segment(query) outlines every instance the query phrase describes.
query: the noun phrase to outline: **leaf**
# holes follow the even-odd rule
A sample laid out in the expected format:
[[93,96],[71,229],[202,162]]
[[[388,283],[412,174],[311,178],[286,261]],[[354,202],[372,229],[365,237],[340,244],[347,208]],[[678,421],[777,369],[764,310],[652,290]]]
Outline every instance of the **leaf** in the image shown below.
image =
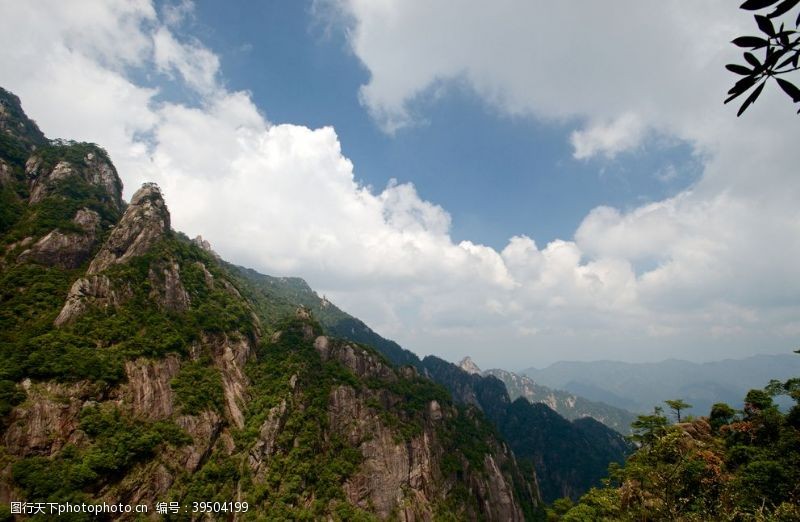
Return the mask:
[[776,80],[785,93],[791,97],[794,102],[800,102],[800,88],[788,81],[780,78],[776,78]]
[[737,117],[741,116],[750,105],[753,104],[761,93],[763,89],[765,82],[761,82],[745,101],[742,105],[737,113]]
[[755,49],[765,47],[768,45],[768,41],[762,38],[754,36],[743,36],[737,38],[732,41],[733,44],[739,47],[743,47]]
[[796,63],[800,54],[800,53],[796,53],[792,56],[791,56],[785,60],[775,67],[776,70],[779,70],[785,67],[791,63],[794,63],[794,67],[797,67]]
[[748,63],[749,62],[754,68],[754,70],[759,68],[761,67],[761,63],[760,62],[753,54],[749,52],[745,52],[744,57]]
[[776,47],[774,52],[769,52],[765,60],[764,65],[764,69],[773,69],[776,64],[781,57],[788,51],[784,48],[778,49]]
[[738,64],[727,64],[726,69],[737,74],[746,76],[752,74],[752,70],[748,68]]
[[753,86],[757,81],[755,77],[749,76],[738,81],[731,90],[728,91],[728,94],[732,94],[723,102],[726,104],[741,95]]
[[762,32],[772,37],[775,37],[776,32],[771,20],[765,16],[759,15],[753,15],[759,28]]
[[748,0],[739,6],[741,9],[748,10],[757,10],[765,8],[774,4],[779,0]]
[[777,5],[774,11],[768,14],[768,18],[775,18],[784,14],[800,3],[800,0],[785,0]]

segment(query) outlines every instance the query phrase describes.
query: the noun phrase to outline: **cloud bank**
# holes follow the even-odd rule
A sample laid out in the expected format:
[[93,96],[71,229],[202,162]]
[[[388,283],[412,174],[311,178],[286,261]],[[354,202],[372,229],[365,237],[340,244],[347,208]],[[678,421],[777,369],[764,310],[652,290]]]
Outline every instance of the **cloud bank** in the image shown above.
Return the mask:
[[[704,163],[704,175],[693,187],[674,197],[629,210],[601,207],[590,211],[572,237],[538,246],[532,237],[513,236],[502,250],[450,238],[450,215],[440,206],[420,198],[412,184],[392,180],[379,192],[360,185],[333,129],[271,123],[247,93],[227,90],[216,53],[176,29],[192,12],[188,2],[159,12],[148,2],[84,2],[81,8],[59,2],[0,2],[0,84],[17,93],[46,134],[98,142],[108,149],[130,194],[142,181],[157,181],[164,189],[176,229],[205,236],[225,258],[275,275],[300,275],[339,305],[414,351],[456,358],[470,352],[481,365],[516,367],[572,358],[656,359],[671,355],[699,359],[788,350],[800,340],[800,234],[798,121],[783,98],[766,94],[742,121],[720,102],[730,80],[721,67],[732,55],[727,42],[750,24],[722,0],[688,8],[680,2],[629,2],[614,9],[585,3],[474,2],[345,1],[317,10],[348,26],[352,50],[372,74],[360,94],[365,107],[386,131],[398,131],[416,120],[415,103],[443,81],[465,82],[491,106],[506,114],[571,123],[574,162],[612,157],[637,147],[649,133],[689,142]],[[163,85],[179,86],[192,102],[166,101]]]

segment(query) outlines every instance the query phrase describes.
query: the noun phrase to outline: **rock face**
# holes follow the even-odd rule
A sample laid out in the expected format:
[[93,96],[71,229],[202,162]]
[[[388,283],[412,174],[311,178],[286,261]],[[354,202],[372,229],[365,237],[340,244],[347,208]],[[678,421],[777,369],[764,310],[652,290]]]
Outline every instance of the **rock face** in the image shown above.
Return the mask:
[[475,374],[479,375],[482,373],[480,368],[474,362],[469,356],[465,356],[458,364],[458,367],[470,374]]
[[[358,447],[364,459],[358,471],[344,485],[345,493],[351,503],[374,512],[380,519],[389,519],[394,513],[402,520],[433,520],[435,506],[444,493],[442,489],[441,461],[444,452],[437,427],[455,412],[445,414],[437,401],[431,401],[428,405],[422,432],[408,440],[398,440],[397,434],[385,424],[375,403],[390,408],[402,402],[401,398],[382,391],[360,390],[344,385],[332,389],[329,400],[329,423],[335,434],[344,438],[353,446]],[[480,513],[471,513],[468,517],[482,516],[489,520],[520,521],[524,519],[508,476],[502,473],[492,455],[486,455],[481,469],[471,471],[468,480],[477,499]],[[318,336],[314,342],[314,348],[324,360],[335,360],[359,377],[390,383],[398,380],[398,374],[379,357],[350,343],[330,340],[327,336]],[[504,455],[504,459],[514,459],[509,455]]]
[[28,401],[13,411],[8,427],[3,438],[3,444],[10,453],[23,456],[36,455],[50,456],[56,453],[67,444],[80,444],[85,438],[82,432],[77,431],[80,412],[85,402],[95,395],[94,391],[88,383],[79,383],[72,385],[53,383],[32,384],[28,381],[24,385],[27,389]]
[[314,347],[324,361],[334,359],[357,375],[366,378],[372,378],[393,381],[397,379],[391,368],[376,355],[368,353],[350,343],[332,342],[325,336],[318,336],[314,342]]
[[122,218],[90,265],[87,274],[91,275],[99,273],[116,263],[123,263],[134,257],[145,254],[170,228],[170,216],[160,190],[156,184],[146,184],[134,194]]
[[522,396],[532,403],[543,403],[567,419],[575,420],[590,416],[622,434],[630,433],[630,424],[636,420],[636,415],[626,410],[609,405],[602,402],[592,401],[566,391],[550,388],[537,383],[527,376],[514,373],[499,369],[484,370],[483,375],[491,375],[503,381],[512,400]]
[[25,164],[25,172],[29,180],[30,197],[29,203],[34,204],[40,202],[51,193],[57,183],[74,176],[93,186],[100,187],[106,194],[106,200],[115,210],[119,211],[123,209],[122,194],[122,184],[116,170],[107,158],[98,150],[86,152],[80,162],[61,160],[51,166],[41,155],[32,155]]
[[38,146],[46,144],[47,140],[36,124],[26,116],[22,109],[20,99],[12,93],[0,87],[0,131],[17,139],[28,146],[28,150],[33,150]]
[[85,208],[78,211],[72,221],[83,232],[64,232],[57,229],[52,231],[38,241],[29,249],[20,254],[18,261],[32,260],[38,263],[50,266],[56,266],[67,269],[77,268],[88,259],[97,243],[100,217],[95,211]]
[[159,266],[151,268],[148,275],[149,282],[151,283],[151,298],[158,302],[163,309],[179,313],[188,310],[190,303],[190,298],[181,281],[179,265],[175,261],[168,263],[163,263]]
[[[65,304],[54,323],[57,327],[71,322],[83,313],[90,305],[105,309],[110,306],[119,307],[131,294],[131,289],[114,285],[108,277],[100,273],[113,265],[124,263],[135,257],[147,253],[151,247],[169,231],[170,217],[158,187],[153,184],[147,184],[135,193],[121,220],[90,264],[85,277],[79,279],[72,285]],[[151,281],[153,288],[153,298],[160,302],[164,308],[174,311],[185,311],[189,305],[189,297],[181,283],[177,265],[167,262],[158,272],[151,269]]]
[[119,394],[123,405],[131,409],[136,416],[152,420],[161,420],[169,417],[173,414],[175,409],[173,392],[170,385],[171,380],[178,374],[180,367],[180,361],[176,355],[169,355],[165,359],[157,361],[143,358],[126,362],[125,367],[127,382],[120,389]]

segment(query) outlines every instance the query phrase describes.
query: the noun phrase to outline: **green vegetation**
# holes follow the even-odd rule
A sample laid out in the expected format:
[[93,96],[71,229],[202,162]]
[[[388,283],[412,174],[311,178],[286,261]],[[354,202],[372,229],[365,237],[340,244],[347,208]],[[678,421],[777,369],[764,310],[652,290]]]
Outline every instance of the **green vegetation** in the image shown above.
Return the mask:
[[56,502],[85,500],[86,494],[96,490],[103,485],[120,477],[134,465],[152,458],[157,448],[163,444],[179,446],[190,442],[190,438],[172,422],[148,423],[128,417],[116,408],[103,408],[95,406],[84,409],[81,415],[80,427],[93,441],[86,449],[68,445],[55,457],[50,458],[37,456],[22,459],[14,463],[12,473],[15,483],[30,500]]
[[222,381],[218,370],[211,365],[211,361],[206,358],[199,361],[186,363],[182,366],[178,375],[172,380],[171,385],[176,395],[177,400],[181,407],[181,411],[186,414],[195,415],[205,410],[213,410],[222,414],[224,398]]
[[673,412],[676,417],[678,423],[682,422],[681,421],[681,411],[692,408],[692,405],[680,399],[673,399],[664,401],[667,405]]
[[[336,363],[322,361],[309,341],[303,338],[309,324],[301,320],[288,320],[280,324],[280,335],[276,342],[264,344],[259,351],[258,361],[249,365],[248,372],[257,394],[249,403],[245,430],[240,435],[240,442],[244,445],[255,440],[263,423],[274,406],[273,419],[280,414],[282,400],[286,403],[281,429],[275,441],[276,454],[268,459],[264,483],[254,486],[250,491],[251,503],[263,506],[265,516],[277,519],[312,520],[327,514],[331,503],[344,502],[343,483],[357,468],[361,461],[361,453],[334,435],[326,440],[325,434],[330,432],[328,422],[328,400],[333,387],[339,385],[360,386],[359,379]],[[314,334],[322,333],[318,324],[311,324]]]
[[[752,390],[746,395],[744,409],[738,412],[726,404],[714,404],[708,417],[695,419],[680,425],[670,425],[659,408],[635,422],[633,439],[640,447],[623,466],[612,466],[603,488],[594,488],[581,498],[579,503],[569,509],[566,503],[553,504],[550,514],[552,520],[576,521],[605,519],[618,520],[763,520],[787,521],[800,519],[800,377],[783,382],[773,381],[763,390]],[[788,413],[782,413],[772,401],[775,395],[789,395],[797,402]]]

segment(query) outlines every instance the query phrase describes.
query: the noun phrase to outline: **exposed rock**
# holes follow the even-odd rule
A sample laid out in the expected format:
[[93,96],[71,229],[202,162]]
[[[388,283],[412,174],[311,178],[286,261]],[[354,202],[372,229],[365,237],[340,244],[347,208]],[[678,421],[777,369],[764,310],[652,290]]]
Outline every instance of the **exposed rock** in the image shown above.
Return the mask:
[[0,87],[0,131],[21,141],[29,150],[33,150],[38,146],[45,144],[47,141],[43,134],[32,120],[26,116],[22,108],[20,100],[16,95]]
[[4,186],[12,181],[12,176],[10,168],[6,162],[0,159],[0,186]]
[[12,411],[3,440],[6,451],[15,456],[41,455],[46,456],[54,455],[67,444],[79,445],[87,439],[82,431],[76,431],[79,424],[81,410],[87,399],[94,398],[96,391],[93,386],[86,383],[79,383],[70,385],[50,382],[27,386],[27,400]]
[[[174,481],[178,470],[170,469],[172,463],[166,463],[160,459],[157,459],[138,466],[126,475],[120,483],[108,488],[100,493],[102,500],[109,504],[120,504],[127,505],[146,504],[152,506],[164,498]],[[139,520],[134,516],[118,516],[118,520]]]
[[437,400],[432,400],[428,406],[428,418],[433,421],[440,421],[443,417],[442,410],[440,405]]
[[480,375],[482,371],[472,359],[468,356],[466,356],[458,363],[458,367],[467,372],[467,373]]
[[97,242],[97,234],[100,221],[100,217],[95,211],[85,208],[78,211],[72,221],[84,232],[64,232],[58,229],[52,231],[43,237],[30,248],[20,254],[17,261],[24,261],[31,260],[49,266],[56,266],[67,269],[77,268],[88,259]]
[[184,312],[189,309],[190,303],[190,298],[181,281],[180,276],[180,270],[178,264],[174,262],[166,263],[159,267],[151,267],[149,274],[149,278],[152,288],[150,295],[165,310],[176,312]]
[[314,347],[324,361],[335,360],[350,370],[356,375],[362,378],[376,378],[387,381],[397,380],[396,373],[376,355],[372,354],[361,348],[356,347],[349,343],[338,341],[331,341],[327,336],[318,336],[314,342]]
[[233,339],[226,335],[218,335],[212,336],[204,335],[203,344],[209,347],[216,367],[220,370],[224,393],[226,414],[233,424],[238,428],[242,428],[244,424],[244,416],[242,410],[247,401],[248,396],[247,389],[250,382],[244,372],[245,363],[252,358],[255,352],[250,340],[245,338]]
[[401,518],[428,520],[433,519],[432,506],[436,493],[435,484],[441,481],[438,471],[438,460],[441,456],[434,452],[430,433],[424,432],[407,443],[397,441],[392,431],[382,424],[379,417],[350,386],[339,386],[332,390],[329,402],[329,422],[333,429],[360,449],[364,459],[359,469],[344,485],[345,495],[351,503],[373,512],[381,519],[389,518],[393,512],[402,511]]
[[134,414],[142,418],[153,420],[159,420],[167,418],[174,413],[174,394],[171,387],[171,381],[178,373],[180,369],[180,363],[178,357],[174,355],[169,355],[165,358],[160,360],[151,360],[142,358],[124,363],[127,382],[121,386],[119,394],[121,396],[123,405],[130,407]]
[[284,398],[280,404],[273,407],[269,410],[267,417],[260,427],[258,439],[249,452],[248,457],[248,462],[257,483],[263,481],[264,475],[267,469],[267,462],[273,453],[275,446],[275,442],[279,433],[283,429],[287,407],[287,403]]
[[119,223],[113,231],[104,245],[92,261],[87,272],[88,276],[99,273],[116,263],[123,263],[134,257],[145,254],[170,228],[170,216],[159,188],[154,184],[146,184],[134,194],[129,205]]
[[190,473],[197,470],[209,455],[221,431],[223,423],[222,419],[215,411],[207,410],[197,415],[185,415],[177,418],[176,423],[188,433],[193,439],[193,444],[183,447],[178,450],[181,467]]
[[483,473],[477,476],[473,473],[471,482],[475,493],[482,505],[481,512],[493,515],[492,519],[508,521],[524,521],[524,516],[514,500],[511,486],[505,478],[493,456],[487,454],[484,458]]
[[212,249],[211,244],[200,235],[198,235],[191,241],[196,245],[213,256],[213,257],[220,260],[220,256]]
[[104,275],[92,275],[78,280],[73,283],[64,306],[55,320],[54,325],[58,327],[71,322],[83,313],[89,306],[93,306],[105,309],[111,306],[117,307],[130,297],[132,291],[128,288],[116,289],[112,285],[108,277]]
[[198,261],[194,264],[202,270],[206,286],[210,289],[214,289],[215,285],[214,282],[214,278],[212,274],[208,270],[206,266],[202,262]]
[[34,204],[40,202],[51,193],[55,184],[70,177],[75,176],[92,185],[102,188],[107,196],[107,201],[116,211],[121,211],[124,205],[122,199],[122,183],[113,165],[105,158],[90,151],[78,165],[64,160],[57,162],[52,168],[48,168],[41,156],[35,154],[28,159],[25,166],[25,171],[30,183],[30,192],[29,203]]

